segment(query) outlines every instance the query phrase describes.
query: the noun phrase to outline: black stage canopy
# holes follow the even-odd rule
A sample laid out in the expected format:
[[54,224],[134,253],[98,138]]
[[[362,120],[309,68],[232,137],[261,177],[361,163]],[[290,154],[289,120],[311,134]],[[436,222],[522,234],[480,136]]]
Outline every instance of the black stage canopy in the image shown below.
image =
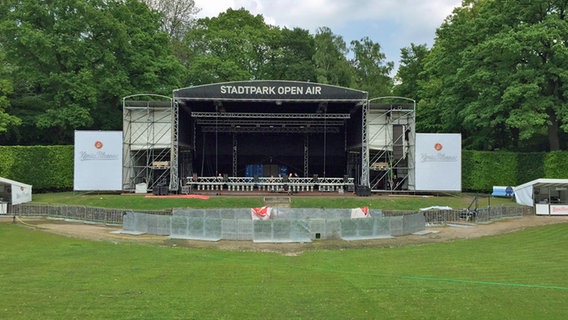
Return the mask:
[[[244,175],[245,168],[252,164],[277,164],[287,167],[303,176],[313,175],[342,177],[346,175],[353,177],[359,171],[362,133],[362,110],[368,99],[367,92],[323,84],[297,81],[240,81],[203,85],[173,90],[174,101],[179,107],[179,144],[192,150],[191,164],[181,170],[185,174],[192,172],[207,176],[223,173],[240,176]],[[355,157],[349,155],[354,153],[360,154]]]

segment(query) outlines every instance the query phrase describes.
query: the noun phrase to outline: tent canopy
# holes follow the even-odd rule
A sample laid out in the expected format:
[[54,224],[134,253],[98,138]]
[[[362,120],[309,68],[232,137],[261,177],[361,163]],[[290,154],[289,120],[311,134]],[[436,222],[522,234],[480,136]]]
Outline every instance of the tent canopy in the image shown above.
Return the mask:
[[0,177],[0,202],[9,202],[13,205],[19,204],[32,201],[32,186],[30,185],[19,182],[5,178]]
[[553,189],[555,190],[568,188],[568,179],[553,179],[541,178],[526,183],[513,188],[516,200],[517,203],[529,206],[534,206],[535,201],[534,196],[535,194],[534,190],[549,189]]

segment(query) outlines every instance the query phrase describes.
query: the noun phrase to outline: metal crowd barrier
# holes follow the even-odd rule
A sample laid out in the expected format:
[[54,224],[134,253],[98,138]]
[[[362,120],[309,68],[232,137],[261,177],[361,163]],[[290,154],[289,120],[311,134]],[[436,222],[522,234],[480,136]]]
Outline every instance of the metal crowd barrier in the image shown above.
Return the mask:
[[[474,223],[486,223],[503,219],[521,217],[527,215],[534,215],[534,208],[525,206],[500,206],[498,207],[485,207],[472,210],[463,209],[461,210],[439,210],[417,211],[381,210],[381,214],[386,217],[414,215],[418,213],[424,216],[426,225],[441,225],[449,223],[469,222]],[[110,224],[123,224],[123,219],[125,212],[132,210],[100,208],[83,206],[71,205],[35,204],[20,204],[18,205],[9,205],[7,216],[25,216],[29,217],[42,216],[72,220],[86,221]],[[172,210],[161,210],[157,211],[145,210],[136,210],[136,212],[157,215],[172,215]],[[288,209],[300,214],[302,210],[313,211],[313,209]],[[285,213],[287,209],[279,208],[277,212]],[[335,211],[328,209],[326,214],[328,215]],[[224,212],[230,212],[226,208]],[[376,216],[379,213],[372,213]],[[179,211],[184,209],[174,209]],[[274,218],[278,217],[277,213]]]
[[[10,205],[8,214],[13,216],[30,217],[48,217],[69,220],[85,221],[108,224],[115,224],[119,225],[123,223],[123,216],[127,210],[121,209],[113,209],[71,205],[34,204],[21,204],[17,205]],[[140,212],[157,215],[171,215],[171,210],[162,210],[158,211],[144,210],[137,210]]]
[[[471,210],[466,209],[452,210],[435,210],[419,211],[423,214],[428,225],[443,225],[449,223],[460,223],[464,222],[480,224],[510,218],[516,218],[534,214],[534,208],[525,206],[497,206],[495,207],[484,207]],[[386,216],[396,216],[414,214],[418,212],[416,211],[383,210],[383,214]]]

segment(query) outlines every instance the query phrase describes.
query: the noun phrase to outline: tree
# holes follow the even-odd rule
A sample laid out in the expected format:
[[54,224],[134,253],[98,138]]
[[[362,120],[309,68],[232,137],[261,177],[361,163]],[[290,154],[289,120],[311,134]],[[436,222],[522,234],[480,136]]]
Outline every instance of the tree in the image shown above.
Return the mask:
[[315,52],[313,59],[316,68],[317,78],[317,82],[326,84],[337,85],[347,87],[351,87],[353,83],[353,69],[346,57],[349,51],[342,37],[333,33],[328,27],[319,27],[315,36]]
[[144,0],[148,7],[159,12],[161,15],[161,20],[162,30],[168,33],[169,37],[172,39],[181,40],[190,29],[195,20],[195,15],[201,10],[195,7],[195,0],[170,0],[166,1],[160,0]]
[[0,46],[0,135],[4,133],[12,126],[16,126],[21,124],[21,119],[18,118],[7,113],[7,111],[10,106],[10,102],[8,96],[13,93],[13,85],[9,77],[9,73],[4,54]]
[[[428,79],[422,89],[424,96],[419,105],[419,114],[426,115],[427,122],[434,128],[443,130],[454,129],[457,123],[466,137],[465,146],[479,149],[506,148],[522,150],[537,147],[543,136],[548,137],[547,150],[559,150],[562,146],[561,135],[568,132],[568,110],[566,90],[568,63],[568,23],[566,19],[567,1],[541,0],[528,2],[476,1],[464,1],[464,6],[456,11],[437,32],[437,40],[426,60],[425,69]],[[434,125],[449,119],[454,121],[454,125]]]
[[169,37],[171,47],[173,52],[180,61],[187,59],[187,50],[184,49],[184,39],[195,23],[196,19],[196,15],[201,10],[195,6],[195,0],[144,0],[147,6],[160,14],[161,20],[161,30],[167,33]]
[[275,79],[288,80],[307,81],[316,82],[316,71],[312,59],[315,52],[315,43],[314,39],[307,30],[298,28],[290,29],[285,28],[276,30],[276,34],[273,41],[270,45],[271,49],[268,55],[268,59],[263,69],[262,74],[265,79]]
[[395,79],[396,84],[394,88],[394,94],[397,96],[407,97],[416,100],[419,94],[419,89],[420,83],[424,83],[424,77],[423,73],[424,67],[424,60],[429,51],[425,44],[419,45],[412,43],[410,47],[404,48],[401,49],[401,57],[400,64]]
[[[462,126],[464,122],[459,112],[463,104],[463,93],[456,86],[459,82],[456,74],[461,64],[461,52],[467,43],[476,43],[472,32],[470,22],[475,13],[466,6],[455,9],[453,15],[447,18],[442,25],[436,32],[437,36],[434,45],[423,61],[424,71],[422,75],[425,81],[419,82],[419,94],[417,108],[417,120],[416,131],[421,132],[460,132],[464,141],[463,146],[472,147],[468,141],[469,132]],[[493,138],[486,135],[487,141]]]
[[22,119],[22,126],[9,131],[4,142],[15,144],[47,143],[71,143],[74,129],[119,129],[122,123],[121,108],[121,98],[132,93],[145,92],[168,93],[179,84],[178,77],[182,68],[169,50],[167,34],[161,32],[159,16],[151,11],[141,2],[134,0],[89,0],[85,1],[63,0],[58,1],[8,0],[3,3],[6,14],[0,17],[0,46],[6,50],[6,61],[13,67],[11,73],[15,93],[11,96],[11,113]]
[[5,79],[0,79],[0,134],[5,133],[10,126],[16,126],[21,124],[21,120],[18,118],[7,113],[6,111],[10,105],[7,95],[13,92],[12,85],[10,81]]
[[389,74],[392,70],[394,66],[393,62],[385,62],[386,58],[385,54],[381,52],[381,48],[379,44],[372,41],[366,36],[359,41],[356,40],[351,42],[351,49],[355,56],[352,64],[355,70],[355,84],[356,88],[368,92],[370,97],[377,97],[391,95],[392,93],[393,82]]
[[185,39],[185,45],[187,49],[186,58],[183,62],[188,68],[187,84],[194,85],[224,81],[259,79],[263,78],[263,66],[269,56],[270,46],[275,36],[275,29],[267,25],[261,15],[254,16],[244,9],[235,10],[229,9],[217,17],[199,19],[187,35]]

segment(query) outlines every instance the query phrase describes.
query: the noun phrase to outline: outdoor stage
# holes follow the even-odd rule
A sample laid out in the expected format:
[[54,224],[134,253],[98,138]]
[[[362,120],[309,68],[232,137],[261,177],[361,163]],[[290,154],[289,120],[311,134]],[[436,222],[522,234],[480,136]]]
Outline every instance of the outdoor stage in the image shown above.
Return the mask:
[[403,103],[376,105],[369,104],[367,92],[346,88],[315,83],[292,81],[243,81],[204,85],[174,90],[173,97],[150,95],[135,95],[124,98],[123,153],[123,191],[133,191],[141,184],[146,184],[147,190],[161,193],[185,193],[220,190],[246,192],[355,192],[375,188],[383,190],[413,190],[413,175],[414,108]]

